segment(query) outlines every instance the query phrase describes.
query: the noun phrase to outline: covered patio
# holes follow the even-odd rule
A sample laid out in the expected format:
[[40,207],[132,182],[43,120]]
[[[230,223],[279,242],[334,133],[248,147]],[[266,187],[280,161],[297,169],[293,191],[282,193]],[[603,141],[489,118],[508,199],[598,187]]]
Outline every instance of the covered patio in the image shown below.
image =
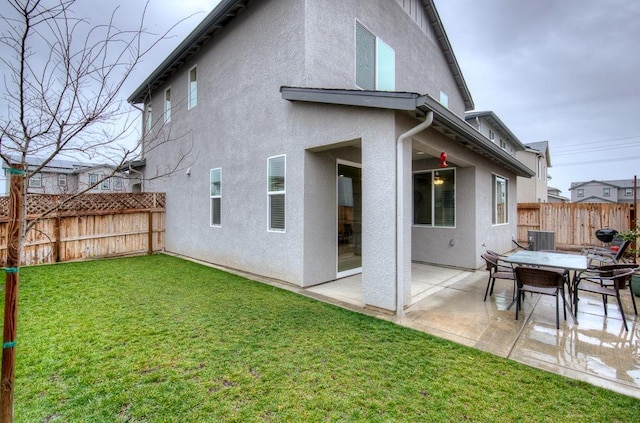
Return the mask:
[[586,382],[640,399],[640,319],[634,315],[629,291],[622,294],[630,331],[625,331],[615,301],[609,303],[609,314],[605,318],[601,298],[595,295],[581,294],[577,325],[569,318],[561,321],[559,331],[555,326],[555,300],[549,296],[527,295],[520,318],[516,322],[514,308],[507,309],[512,299],[513,286],[510,281],[497,280],[493,295],[483,302],[488,274],[486,270],[467,271],[412,262],[411,300],[402,317],[364,307],[361,297],[361,274],[301,290],[303,294],[360,312],[373,315],[424,332],[538,368]]

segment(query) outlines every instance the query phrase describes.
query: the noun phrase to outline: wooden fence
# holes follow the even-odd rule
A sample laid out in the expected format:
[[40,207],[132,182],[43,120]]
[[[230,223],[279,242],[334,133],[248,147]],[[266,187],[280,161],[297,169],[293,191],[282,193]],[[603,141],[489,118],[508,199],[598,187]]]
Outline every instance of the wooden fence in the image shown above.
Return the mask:
[[[69,201],[69,195],[28,195],[26,200],[27,208],[27,221],[31,222],[36,219],[35,225],[27,234],[23,249],[22,265],[27,265],[130,255],[156,252],[164,249],[165,221],[165,193],[115,193],[111,194],[85,194]],[[8,197],[0,197],[0,264],[4,265],[7,253],[8,207]],[[41,218],[35,219],[55,207],[57,210]]]
[[601,244],[595,236],[595,230],[606,228],[622,231],[629,230],[635,218],[633,206],[629,204],[615,203],[518,203],[518,241],[527,243],[529,230],[554,231],[556,248],[563,250],[579,250],[586,244]]

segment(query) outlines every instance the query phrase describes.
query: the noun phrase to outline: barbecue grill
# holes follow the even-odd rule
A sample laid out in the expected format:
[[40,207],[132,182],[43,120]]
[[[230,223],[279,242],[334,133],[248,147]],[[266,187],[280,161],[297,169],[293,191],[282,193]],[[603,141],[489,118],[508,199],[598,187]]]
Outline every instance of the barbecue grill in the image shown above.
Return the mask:
[[597,239],[604,243],[610,243],[618,232],[617,230],[605,228],[606,229],[600,229],[595,231],[595,236],[596,234]]

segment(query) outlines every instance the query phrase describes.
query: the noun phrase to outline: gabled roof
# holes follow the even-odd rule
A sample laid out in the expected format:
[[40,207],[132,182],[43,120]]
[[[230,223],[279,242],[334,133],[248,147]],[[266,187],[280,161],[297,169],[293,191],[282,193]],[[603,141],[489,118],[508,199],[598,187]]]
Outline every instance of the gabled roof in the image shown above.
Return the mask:
[[[622,180],[606,181],[591,180],[584,182],[572,182],[569,191],[586,185],[595,184],[599,186],[607,186],[615,188],[633,187],[633,180]],[[627,181],[631,182],[630,184],[626,184]]]
[[586,203],[584,202],[591,203],[595,202],[600,203],[614,203],[616,202],[609,199],[605,199],[601,197],[595,196],[591,196],[589,197],[584,198],[574,201],[577,203]]
[[[245,9],[252,0],[222,0],[205,18],[145,80],[128,98],[128,102],[136,104],[145,102],[153,91],[162,85],[187,61],[202,48],[202,46],[226,26],[241,12]],[[430,23],[434,31],[436,39],[444,55],[462,96],[466,110],[474,109],[474,104],[458,63],[438,13],[432,0],[421,0]]]
[[537,152],[546,158],[547,167],[551,167],[551,162],[549,149],[549,145],[548,141],[541,141],[537,142],[529,143],[525,144],[526,148]]
[[203,20],[165,59],[128,98],[129,103],[143,103],[149,96],[154,91],[166,81],[170,77],[187,61],[202,48],[202,46],[226,26],[242,11],[243,11],[252,0],[222,0]]
[[296,101],[386,109],[411,112],[423,116],[431,111],[434,115],[434,121],[432,127],[477,153],[484,156],[523,177],[533,177],[535,173],[511,155],[485,137],[455,114],[428,95],[421,95],[416,93],[334,89],[291,87],[281,87],[282,98],[291,101]]
[[467,112],[464,117],[466,121],[472,120],[477,118],[481,118],[485,120],[490,124],[500,133],[507,136],[515,145],[517,147],[516,150],[525,150],[525,146],[510,130],[493,111],[475,111],[471,112]]

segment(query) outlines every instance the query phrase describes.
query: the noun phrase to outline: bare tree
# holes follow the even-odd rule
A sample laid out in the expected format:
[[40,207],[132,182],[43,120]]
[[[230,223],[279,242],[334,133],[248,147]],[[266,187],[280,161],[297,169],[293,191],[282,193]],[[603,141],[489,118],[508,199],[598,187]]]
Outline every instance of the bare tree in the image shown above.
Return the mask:
[[[139,112],[131,113],[133,109],[123,98],[121,91],[135,68],[157,43],[166,38],[175,25],[162,34],[149,34],[144,26],[148,2],[135,29],[120,28],[116,23],[117,7],[105,22],[95,25],[74,13],[74,0],[6,0],[1,21],[0,46],[10,54],[3,53],[0,60],[5,68],[0,116],[0,157],[9,167],[11,178],[10,201],[10,231],[6,266],[5,317],[3,340],[1,398],[2,422],[11,422],[13,418],[13,394],[16,336],[18,273],[24,238],[34,221],[26,221],[26,196],[29,178],[41,171],[55,158],[85,159],[108,158],[115,171],[139,154],[139,141],[132,146],[130,140],[139,122]],[[175,165],[165,173],[176,170],[189,152],[175,159]],[[82,194],[114,174],[107,175],[77,194]],[[154,149],[153,143],[146,139],[145,150]],[[168,136],[157,138],[156,143],[171,141]]]

